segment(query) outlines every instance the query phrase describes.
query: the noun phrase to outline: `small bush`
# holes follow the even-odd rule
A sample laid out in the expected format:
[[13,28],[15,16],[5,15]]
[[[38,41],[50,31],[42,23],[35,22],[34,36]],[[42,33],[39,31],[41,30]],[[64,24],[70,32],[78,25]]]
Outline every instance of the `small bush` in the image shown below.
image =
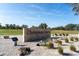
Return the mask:
[[62,36],[62,34],[58,34],[61,36]]
[[58,52],[61,54],[63,54],[63,48],[62,47],[58,47]]
[[70,41],[74,41],[74,38],[72,37],[71,36]]
[[55,40],[55,43],[58,43],[58,40]]
[[65,36],[64,32],[63,35],[64,36]]
[[79,41],[79,38],[76,37],[75,40],[76,42]]
[[39,46],[46,46],[46,41],[41,41],[43,42],[40,42],[36,45]]
[[9,36],[4,36],[4,39],[9,39]]
[[47,45],[45,45],[49,48],[53,48],[54,46],[55,45],[51,42],[47,42]]
[[31,53],[31,49],[28,47],[22,47],[18,50],[20,51],[20,56],[23,56],[29,53],[30,51]]
[[68,36],[68,34],[65,35]]
[[38,44],[37,42],[36,46],[40,46],[39,42]]
[[57,36],[59,35],[55,33],[56,37]]
[[58,40],[57,41],[58,45],[62,45],[62,41]]
[[69,50],[76,51],[76,47],[73,45],[71,45],[70,48],[71,49]]
[[42,46],[46,46],[46,42],[43,42],[39,45]]
[[65,40],[66,43],[69,43],[69,41],[67,37]]
[[44,45],[45,47],[47,42],[45,40]]

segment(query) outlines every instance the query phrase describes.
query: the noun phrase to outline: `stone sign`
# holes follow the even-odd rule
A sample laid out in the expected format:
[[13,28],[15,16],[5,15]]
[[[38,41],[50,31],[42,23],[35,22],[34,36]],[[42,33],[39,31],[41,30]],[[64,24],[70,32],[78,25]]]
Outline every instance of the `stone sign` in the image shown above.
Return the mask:
[[44,39],[50,38],[51,34],[50,35],[50,30],[46,29],[32,29],[28,28],[30,29],[23,28],[23,42],[32,41]]

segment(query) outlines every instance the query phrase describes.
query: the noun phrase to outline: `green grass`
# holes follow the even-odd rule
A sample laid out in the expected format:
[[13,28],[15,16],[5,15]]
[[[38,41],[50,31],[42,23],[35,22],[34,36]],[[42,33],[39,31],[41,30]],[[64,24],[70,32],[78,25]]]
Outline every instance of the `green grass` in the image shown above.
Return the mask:
[[[0,29],[0,35],[22,35],[22,30],[20,29],[16,30],[18,29]],[[71,34],[78,34],[79,32],[79,31],[74,30],[76,31],[70,31],[58,30],[53,30],[52,29],[51,34],[56,34],[54,33],[60,34],[64,33]]]
[[19,30],[15,29],[0,29],[0,35],[22,35],[22,30],[18,29]]
[[79,31],[75,30],[53,30],[52,29],[51,34],[56,34],[54,33],[60,34],[64,33],[65,34],[78,34],[79,32]]

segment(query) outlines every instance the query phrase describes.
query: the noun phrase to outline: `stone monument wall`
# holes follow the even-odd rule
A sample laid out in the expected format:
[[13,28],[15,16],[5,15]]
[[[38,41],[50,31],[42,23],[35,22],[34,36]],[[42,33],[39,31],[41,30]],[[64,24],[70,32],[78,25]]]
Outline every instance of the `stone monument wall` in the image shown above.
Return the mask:
[[50,36],[50,30],[46,29],[29,29],[23,28],[23,42],[32,41],[40,40],[50,38],[51,34]]

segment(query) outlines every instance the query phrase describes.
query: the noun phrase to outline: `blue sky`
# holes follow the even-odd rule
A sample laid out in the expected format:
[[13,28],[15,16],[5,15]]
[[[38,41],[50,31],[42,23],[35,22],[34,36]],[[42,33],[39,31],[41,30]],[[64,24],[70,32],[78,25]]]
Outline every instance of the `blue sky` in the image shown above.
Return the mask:
[[20,25],[25,24],[29,26],[30,27],[33,25],[37,26],[41,23],[47,23],[49,27],[63,26],[70,23],[79,24],[79,16],[74,16],[74,12],[72,10],[72,6],[68,5],[70,4],[58,3],[53,3],[49,4],[51,3],[47,4],[49,3],[38,4],[38,3],[35,4],[31,3],[33,4],[23,3],[19,4],[21,3],[11,3],[13,4],[9,3],[10,4],[6,3],[7,4],[3,3],[5,4],[0,4],[0,23],[2,23],[2,25],[7,24],[7,23],[10,24],[15,24]]

